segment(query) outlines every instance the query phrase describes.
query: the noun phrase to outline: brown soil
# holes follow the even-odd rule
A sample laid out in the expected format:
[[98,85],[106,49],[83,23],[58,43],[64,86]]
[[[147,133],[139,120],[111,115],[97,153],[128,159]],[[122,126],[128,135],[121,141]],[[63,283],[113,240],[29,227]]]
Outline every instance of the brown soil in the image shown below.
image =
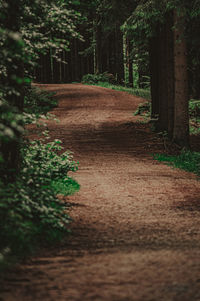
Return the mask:
[[71,226],[72,234],[63,246],[52,250],[41,251],[40,257],[35,257],[20,265],[5,277],[1,300],[6,301],[72,301],[76,300],[85,301],[170,301],[189,301],[200,300],[200,183],[193,174],[171,168],[152,159],[151,153],[163,152],[163,141],[151,132],[148,124],[141,123],[141,117],[133,117],[133,112],[143,100],[137,97],[103,88],[72,84],[68,85],[46,85],[47,90],[56,91],[60,102],[54,113],[60,119],[60,123],[47,122],[52,138],[62,139],[65,148],[73,150],[75,159],[80,161],[80,168],[75,177],[81,185],[81,191],[68,199],[72,205],[70,213],[74,220]]

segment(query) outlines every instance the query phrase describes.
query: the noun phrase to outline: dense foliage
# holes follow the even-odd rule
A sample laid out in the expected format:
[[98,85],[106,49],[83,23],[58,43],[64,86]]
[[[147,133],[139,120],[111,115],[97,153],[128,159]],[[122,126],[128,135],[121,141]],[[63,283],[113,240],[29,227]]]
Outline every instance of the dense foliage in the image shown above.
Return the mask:
[[7,259],[12,260],[14,256],[20,256],[35,248],[39,244],[57,240],[67,231],[70,218],[66,212],[66,205],[56,196],[60,193],[67,195],[77,191],[79,186],[74,180],[68,177],[68,172],[77,170],[77,166],[69,152],[63,152],[60,141],[56,140],[51,142],[45,140],[29,141],[25,140],[25,124],[32,122],[36,123],[41,114],[45,114],[58,103],[50,94],[31,87],[31,80],[34,75],[34,69],[38,65],[40,56],[50,51],[55,60],[59,60],[59,54],[63,49],[69,50],[70,38],[82,39],[76,28],[80,15],[72,6],[70,1],[38,1],[10,0],[6,1],[0,0],[0,7],[0,114],[0,170],[1,174],[0,183],[0,263],[6,263]]
[[61,193],[65,195],[71,194],[79,188],[77,183],[66,176],[69,171],[76,171],[78,165],[73,161],[72,156],[69,152],[65,152],[59,155],[61,148],[61,141],[57,140],[49,142],[41,140],[32,141],[25,145],[21,150],[22,163],[20,171],[14,183],[5,183],[5,181],[0,181],[0,226],[1,230],[0,235],[0,252],[3,256],[6,250],[6,257],[21,256],[33,250],[39,242],[43,244],[60,239],[67,230],[67,225],[70,219],[66,211],[66,204],[57,198],[57,194]]
[[[67,204],[62,201],[58,198],[58,194],[67,195],[71,195],[79,189],[78,183],[73,179],[68,177],[68,171],[77,171],[78,165],[73,160],[72,154],[68,151],[64,152],[60,140],[51,141],[45,130],[43,139],[31,141],[25,140],[20,148],[20,168],[14,180],[11,181],[6,169],[8,168],[7,162],[1,161],[0,200],[0,265],[4,265],[11,261],[12,262],[24,255],[31,252],[37,248],[37,245],[45,244],[57,241],[63,237],[68,231],[67,223],[71,220],[66,211]],[[7,124],[10,120],[10,127],[2,128],[1,135],[1,141],[6,143],[8,141],[14,142],[16,138],[9,129],[12,125],[14,133],[16,127],[21,133],[25,133],[23,127],[12,121],[13,116],[18,117],[20,125],[26,122],[36,122],[39,117],[46,112],[48,108],[55,106],[56,102],[52,95],[37,88],[32,89],[28,88],[24,110],[28,113],[20,114],[10,111],[8,107],[4,108],[2,116]],[[35,106],[32,100],[33,97],[35,100]],[[14,169],[10,170],[15,173]]]
[[90,84],[92,84],[105,83],[103,82],[108,83],[115,84],[116,82],[116,81],[113,75],[106,72],[105,72],[101,74],[87,74],[82,77],[82,83],[87,84],[85,83]]
[[52,109],[57,106],[57,99],[53,96],[55,96],[55,93],[51,92],[51,93],[33,86],[32,87],[28,86],[25,88],[24,107],[24,113],[30,114],[34,114],[38,118],[41,114],[45,114]]

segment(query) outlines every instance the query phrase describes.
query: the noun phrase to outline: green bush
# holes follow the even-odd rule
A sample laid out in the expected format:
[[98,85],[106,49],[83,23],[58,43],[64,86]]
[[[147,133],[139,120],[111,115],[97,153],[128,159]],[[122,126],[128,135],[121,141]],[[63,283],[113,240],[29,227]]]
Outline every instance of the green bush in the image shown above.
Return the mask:
[[116,82],[114,75],[107,72],[105,72],[101,74],[88,74],[83,76],[82,79],[82,83],[87,84],[96,84],[100,82],[105,82],[115,84]]
[[[8,160],[10,159],[10,155],[7,151],[11,148],[11,144],[19,149],[21,144],[23,140],[24,128],[25,124],[32,123],[36,124],[38,128],[46,126],[44,120],[51,119],[56,120],[55,116],[46,112],[57,105],[57,101],[53,97],[53,93],[49,93],[41,90],[37,88],[26,87],[25,92],[25,104],[23,113],[19,111],[16,107],[10,106],[6,100],[0,94],[0,173],[1,177],[5,177],[6,175],[15,172],[8,169]],[[39,118],[42,118],[39,122]],[[10,167],[12,164],[10,161]]]
[[151,109],[151,104],[150,102],[146,102],[141,104],[140,104],[137,109],[135,113],[134,114],[135,116],[140,115],[144,115],[148,117],[150,117]]
[[51,92],[51,93],[33,86],[34,87],[28,86],[27,86],[25,90],[24,108],[24,112],[27,113],[35,114],[39,117],[40,114],[45,114],[52,109],[57,106],[57,101],[55,97],[55,93]]
[[21,170],[17,178],[15,183],[11,183],[7,184],[2,181],[0,183],[0,257],[0,263],[6,262],[10,258],[18,257],[34,250],[37,245],[41,243],[45,243],[54,242],[61,239],[68,230],[67,225],[71,219],[66,212],[66,204],[56,196],[58,194],[69,195],[79,189],[78,183],[74,180],[68,177],[68,171],[76,171],[78,167],[78,163],[74,162],[71,152],[60,153],[62,150],[61,141],[57,140],[50,142],[43,139],[30,142],[23,147],[22,152],[22,158],[23,158]]

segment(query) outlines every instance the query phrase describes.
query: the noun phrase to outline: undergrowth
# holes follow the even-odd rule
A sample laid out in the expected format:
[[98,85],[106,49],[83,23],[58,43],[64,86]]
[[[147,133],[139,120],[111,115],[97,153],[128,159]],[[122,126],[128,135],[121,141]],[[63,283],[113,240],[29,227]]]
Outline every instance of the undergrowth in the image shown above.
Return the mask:
[[134,114],[134,116],[141,115],[146,118],[146,117],[149,118],[150,118],[151,112],[151,104],[149,101],[147,102],[140,104]]
[[194,99],[190,100],[189,105],[190,124],[190,133],[194,135],[196,135],[200,134],[200,100],[192,100]]
[[116,81],[114,76],[113,75],[113,74],[106,72],[102,73],[96,74],[87,74],[82,77],[82,83],[87,84],[92,84],[105,83],[116,84]]
[[[191,99],[189,102],[189,113],[190,121],[189,119],[190,129],[190,134],[192,135],[196,135],[200,134],[200,100],[195,100]],[[151,114],[151,104],[150,102],[146,102],[139,105],[134,115],[140,115],[144,117],[145,118],[149,118]]]
[[26,113],[35,114],[37,118],[38,117],[42,114],[46,114],[48,112],[52,109],[56,107],[58,103],[55,97],[55,93],[46,91],[33,86],[31,87],[27,86],[25,90],[24,107],[24,112]]
[[191,172],[192,172],[200,176],[200,152],[196,152],[188,151],[183,150],[180,154],[176,156],[172,156],[163,154],[158,154],[154,155],[154,159],[155,159],[161,162],[165,162],[169,165],[178,168]]
[[68,172],[77,170],[78,166],[73,160],[72,154],[69,152],[60,153],[62,149],[61,141],[57,140],[50,142],[39,139],[31,142],[23,146],[22,153],[22,164],[20,172],[15,182],[7,184],[5,180],[0,182],[0,226],[1,230],[0,235],[0,263],[6,263],[31,252],[40,244],[54,243],[62,238],[68,231],[67,226],[70,220],[70,218],[66,212],[66,204],[57,197],[58,194],[66,195],[70,195],[79,189],[79,184],[74,180],[68,176]]
[[[188,151],[183,150],[179,155],[173,156],[168,155],[164,154],[158,154],[154,155],[155,159],[161,162],[165,162],[169,165],[178,168],[191,172],[192,172],[200,176],[200,152],[196,152]],[[189,106],[190,128],[190,134],[195,135],[199,135],[200,133],[200,100],[190,100],[189,102]],[[150,116],[151,108],[151,104],[150,102],[146,102],[138,106],[138,108],[134,114],[135,115],[140,115],[144,117],[145,118],[149,118]],[[168,134],[163,132],[162,134],[164,138]]]
[[97,85],[103,87],[108,88],[119,91],[126,92],[133,95],[149,100],[151,99],[150,92],[150,90],[148,89],[132,88],[130,88],[118,85],[114,85],[107,83],[103,83],[99,82],[99,83],[95,85]]
[[[69,232],[68,225],[71,220],[67,212],[68,205],[59,196],[60,194],[66,196],[75,193],[79,188],[79,184],[67,174],[70,172],[75,172],[78,168],[78,163],[74,161],[70,151],[64,151],[61,140],[51,140],[44,131],[45,137],[34,141],[24,141],[21,145],[20,155],[21,159],[20,169],[15,179],[10,180],[8,173],[4,171],[6,164],[0,159],[0,169],[1,173],[0,184],[0,270],[3,270],[23,257],[35,251],[39,246],[44,245],[54,244],[59,241]],[[35,89],[31,92],[30,90],[28,95],[34,95],[38,93],[37,98],[33,107],[30,99],[26,101],[27,112],[31,112],[31,116],[35,120],[45,113],[43,112],[56,104],[48,93],[44,92],[39,92]],[[1,139],[10,139],[3,133]],[[24,118],[22,115],[20,120]]]
[[121,85],[117,85],[115,80],[112,74],[102,73],[104,74],[97,74],[99,75],[91,74],[85,75],[82,79],[82,83],[85,84],[94,85],[112,89],[115,90],[129,93],[130,94],[141,97],[145,99],[150,100],[151,98],[150,90],[149,88],[145,89],[135,88],[129,88]]

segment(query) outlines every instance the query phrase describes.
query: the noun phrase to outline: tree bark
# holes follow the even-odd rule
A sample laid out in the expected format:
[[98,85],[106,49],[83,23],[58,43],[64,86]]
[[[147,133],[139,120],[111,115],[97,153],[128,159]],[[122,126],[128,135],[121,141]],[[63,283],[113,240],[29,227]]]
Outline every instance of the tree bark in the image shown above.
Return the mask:
[[101,25],[99,24],[97,24],[96,33],[96,68],[95,73],[102,73],[102,36]]
[[159,112],[159,89],[158,91],[159,83],[159,63],[158,59],[159,55],[158,38],[157,34],[156,36],[151,38],[149,42],[149,52],[150,66],[150,70],[151,90],[151,97],[152,101],[151,110],[151,118],[153,119],[158,118]]
[[182,147],[189,147],[189,120],[188,105],[189,101],[188,90],[188,83],[187,60],[187,52],[186,41],[184,35],[184,27],[185,23],[184,16],[179,15],[175,10],[174,15],[174,23],[175,27],[174,34],[174,56],[175,78],[175,96],[174,119],[173,141],[178,144]]
[[117,21],[115,29],[115,35],[116,51],[115,58],[116,70],[116,74],[117,82],[120,83],[124,83],[124,62],[123,45],[123,35],[120,29],[120,25]]
[[167,84],[167,46],[166,25],[166,21],[164,25],[162,23],[159,38],[159,67],[159,85],[158,90],[159,88],[159,112],[158,127],[160,131],[168,131],[168,96],[167,91],[168,93]]
[[[19,112],[23,112],[24,100],[24,71],[23,52],[23,48],[22,44],[17,41],[13,40],[12,37],[8,36],[5,42],[5,48],[11,57],[12,55],[12,60],[8,62],[6,66],[7,76],[2,79],[3,84],[8,88],[10,93],[6,91],[4,96],[7,101],[11,107],[15,107]],[[6,171],[11,181],[13,181],[20,167],[20,154],[21,138],[19,133],[16,133],[16,139],[7,142],[3,142],[1,146],[4,163],[6,167]],[[20,25],[21,5],[20,1],[16,0],[7,0],[7,6],[5,11],[3,12],[5,21],[4,23],[5,29],[9,32],[20,32]]]
[[128,85],[129,87],[133,87],[133,65],[131,57],[131,44],[130,39],[127,35],[125,42],[126,44],[125,48],[126,46],[126,64],[128,71]]
[[174,84],[175,80],[174,75],[174,59],[173,61],[174,55],[174,46],[173,31],[172,26],[173,28],[173,20],[174,16],[173,15],[173,11],[167,14],[166,19],[166,42],[167,40],[166,47],[166,63],[167,61],[166,68],[166,75],[167,87],[167,91],[168,113],[168,134],[170,139],[172,139],[173,134],[174,122]]

